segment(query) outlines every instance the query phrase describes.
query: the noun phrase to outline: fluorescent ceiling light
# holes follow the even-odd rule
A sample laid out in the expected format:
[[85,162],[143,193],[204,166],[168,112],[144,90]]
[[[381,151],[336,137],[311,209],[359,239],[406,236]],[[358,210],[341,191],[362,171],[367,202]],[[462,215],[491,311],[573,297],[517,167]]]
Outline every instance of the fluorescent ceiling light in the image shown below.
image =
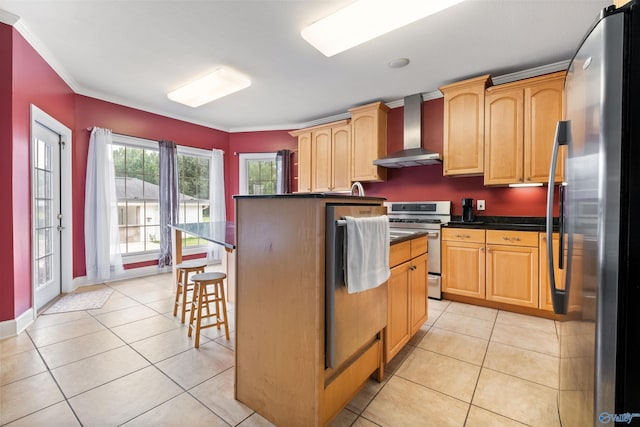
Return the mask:
[[329,57],[423,18],[436,13],[463,1],[462,0],[359,0],[346,7],[322,19],[303,29],[301,34],[304,39],[326,56]]
[[229,68],[219,68],[209,74],[168,93],[168,98],[172,100],[195,108],[250,86],[251,82],[249,78]]
[[526,187],[538,187],[543,185],[543,183],[524,183],[520,184],[509,184],[509,187],[513,188]]

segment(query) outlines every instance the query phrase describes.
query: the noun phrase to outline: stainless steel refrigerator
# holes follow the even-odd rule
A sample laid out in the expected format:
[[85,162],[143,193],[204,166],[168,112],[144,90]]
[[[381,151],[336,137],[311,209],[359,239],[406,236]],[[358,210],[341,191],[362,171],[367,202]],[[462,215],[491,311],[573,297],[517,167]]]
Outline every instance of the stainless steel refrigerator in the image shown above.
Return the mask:
[[[564,315],[559,323],[560,352],[559,413],[562,426],[640,425],[640,106],[640,4],[634,1],[619,10],[611,7],[602,11],[579,47],[570,65],[565,82],[566,120],[558,124],[550,171],[547,222],[548,241],[552,243],[551,234],[554,193],[559,195],[560,217],[559,267],[566,285],[550,270],[554,312]],[[566,150],[565,167],[566,182],[555,193],[553,181],[558,150]],[[549,244],[550,266],[553,266],[552,249]]]

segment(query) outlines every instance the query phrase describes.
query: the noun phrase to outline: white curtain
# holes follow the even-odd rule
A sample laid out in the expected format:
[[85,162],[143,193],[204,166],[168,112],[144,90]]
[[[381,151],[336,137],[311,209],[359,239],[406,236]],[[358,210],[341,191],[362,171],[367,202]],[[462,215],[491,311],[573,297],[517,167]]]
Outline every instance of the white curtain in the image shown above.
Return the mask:
[[[224,177],[224,151],[217,149],[213,149],[211,154],[209,195],[210,199],[210,224],[216,237],[224,239],[226,228],[226,211],[225,200]],[[209,244],[207,257],[209,261],[217,261],[222,259],[222,247],[215,244]]]
[[87,164],[85,198],[85,242],[86,274],[88,279],[106,280],[111,277],[112,272],[122,270],[118,224],[117,200],[114,165],[112,151],[112,134],[111,130],[93,127],[90,138]]

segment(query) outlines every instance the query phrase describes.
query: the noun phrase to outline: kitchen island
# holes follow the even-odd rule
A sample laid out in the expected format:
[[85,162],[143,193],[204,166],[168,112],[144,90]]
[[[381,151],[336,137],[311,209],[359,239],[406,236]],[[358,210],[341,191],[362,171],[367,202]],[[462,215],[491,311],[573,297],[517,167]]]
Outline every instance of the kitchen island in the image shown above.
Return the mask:
[[350,332],[370,329],[371,313],[376,313],[375,322],[380,325],[378,330],[371,333],[344,362],[331,367],[326,352],[326,307],[325,268],[330,246],[326,244],[328,228],[338,225],[327,220],[327,206],[358,207],[359,216],[373,216],[373,212],[384,212],[383,199],[322,194],[301,194],[277,196],[235,196],[237,261],[236,340],[235,398],[278,426],[321,426],[329,423],[358,392],[372,374],[377,373],[380,379],[383,372],[383,335],[387,317],[387,283],[367,291],[349,295],[357,297],[349,302],[351,310],[343,311],[340,306],[346,299],[336,296],[336,312],[345,316],[336,319],[336,328]]

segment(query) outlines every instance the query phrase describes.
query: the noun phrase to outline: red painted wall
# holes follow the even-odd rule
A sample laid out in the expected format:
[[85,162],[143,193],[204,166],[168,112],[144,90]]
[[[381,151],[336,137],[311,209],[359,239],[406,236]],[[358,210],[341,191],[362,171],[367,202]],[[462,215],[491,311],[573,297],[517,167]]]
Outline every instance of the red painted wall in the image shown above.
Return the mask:
[[[387,181],[380,183],[368,183],[364,185],[366,195],[385,197],[391,201],[452,200],[453,215],[461,215],[461,199],[468,197],[475,199],[485,199],[486,210],[476,214],[495,216],[545,216],[547,187],[520,188],[498,187],[484,187],[483,177],[443,177],[442,165],[432,165],[387,170]],[[423,147],[435,151],[442,153],[444,100],[440,98],[423,103]],[[388,111],[388,154],[403,149],[403,108],[399,107]]]
[[297,177],[297,139],[289,135],[288,131],[262,131],[258,132],[245,132],[233,133],[229,135],[229,152],[227,158],[231,159],[229,174],[225,176],[230,190],[227,197],[228,202],[227,205],[228,219],[234,221],[234,208],[232,195],[239,193],[239,154],[246,153],[273,152],[284,149],[294,151],[292,158],[292,182],[291,187],[293,192],[297,191],[297,180],[293,177]]
[[11,163],[12,141],[12,67],[4,64],[11,64],[12,50],[12,27],[0,23],[0,63],[4,66],[0,66],[0,146],[5,154],[0,157],[0,206],[7,208],[0,209],[0,227],[4,237],[0,242],[0,251],[4,254],[0,259],[0,269],[3,273],[3,279],[0,283],[0,321],[14,319],[14,307],[13,254],[13,243],[12,220],[13,214],[10,208],[12,195],[11,188],[12,179],[11,175],[12,167]]
[[[2,241],[3,264],[3,279],[0,283],[0,292],[3,296],[0,303],[0,321],[15,318],[31,307],[31,262],[30,145],[30,105],[34,104],[68,127],[73,129],[74,94],[66,84],[33,49],[16,30],[1,23],[2,32],[0,43],[3,56],[10,49],[9,59],[2,58],[2,64],[11,64],[11,67],[2,67],[0,78],[3,89],[9,84],[13,93],[7,98],[1,98],[10,102],[10,133],[7,139],[3,132],[2,143],[8,154],[2,157],[1,165],[2,175],[2,222],[12,229]],[[6,117],[3,105],[2,117]]]
[[[73,247],[74,267],[73,277],[85,276],[86,268],[84,250],[84,205],[86,164],[90,132],[86,129],[96,126],[109,129],[116,133],[154,140],[172,140],[181,145],[209,150],[215,148],[225,150],[225,177],[230,169],[229,140],[229,133],[143,111],[76,94],[76,114],[75,118],[73,164],[73,211],[74,243]],[[158,264],[155,262],[135,263],[134,267],[139,267]],[[227,201],[227,217],[232,218],[229,206],[231,202]],[[230,194],[228,179],[225,184],[225,193]]]

